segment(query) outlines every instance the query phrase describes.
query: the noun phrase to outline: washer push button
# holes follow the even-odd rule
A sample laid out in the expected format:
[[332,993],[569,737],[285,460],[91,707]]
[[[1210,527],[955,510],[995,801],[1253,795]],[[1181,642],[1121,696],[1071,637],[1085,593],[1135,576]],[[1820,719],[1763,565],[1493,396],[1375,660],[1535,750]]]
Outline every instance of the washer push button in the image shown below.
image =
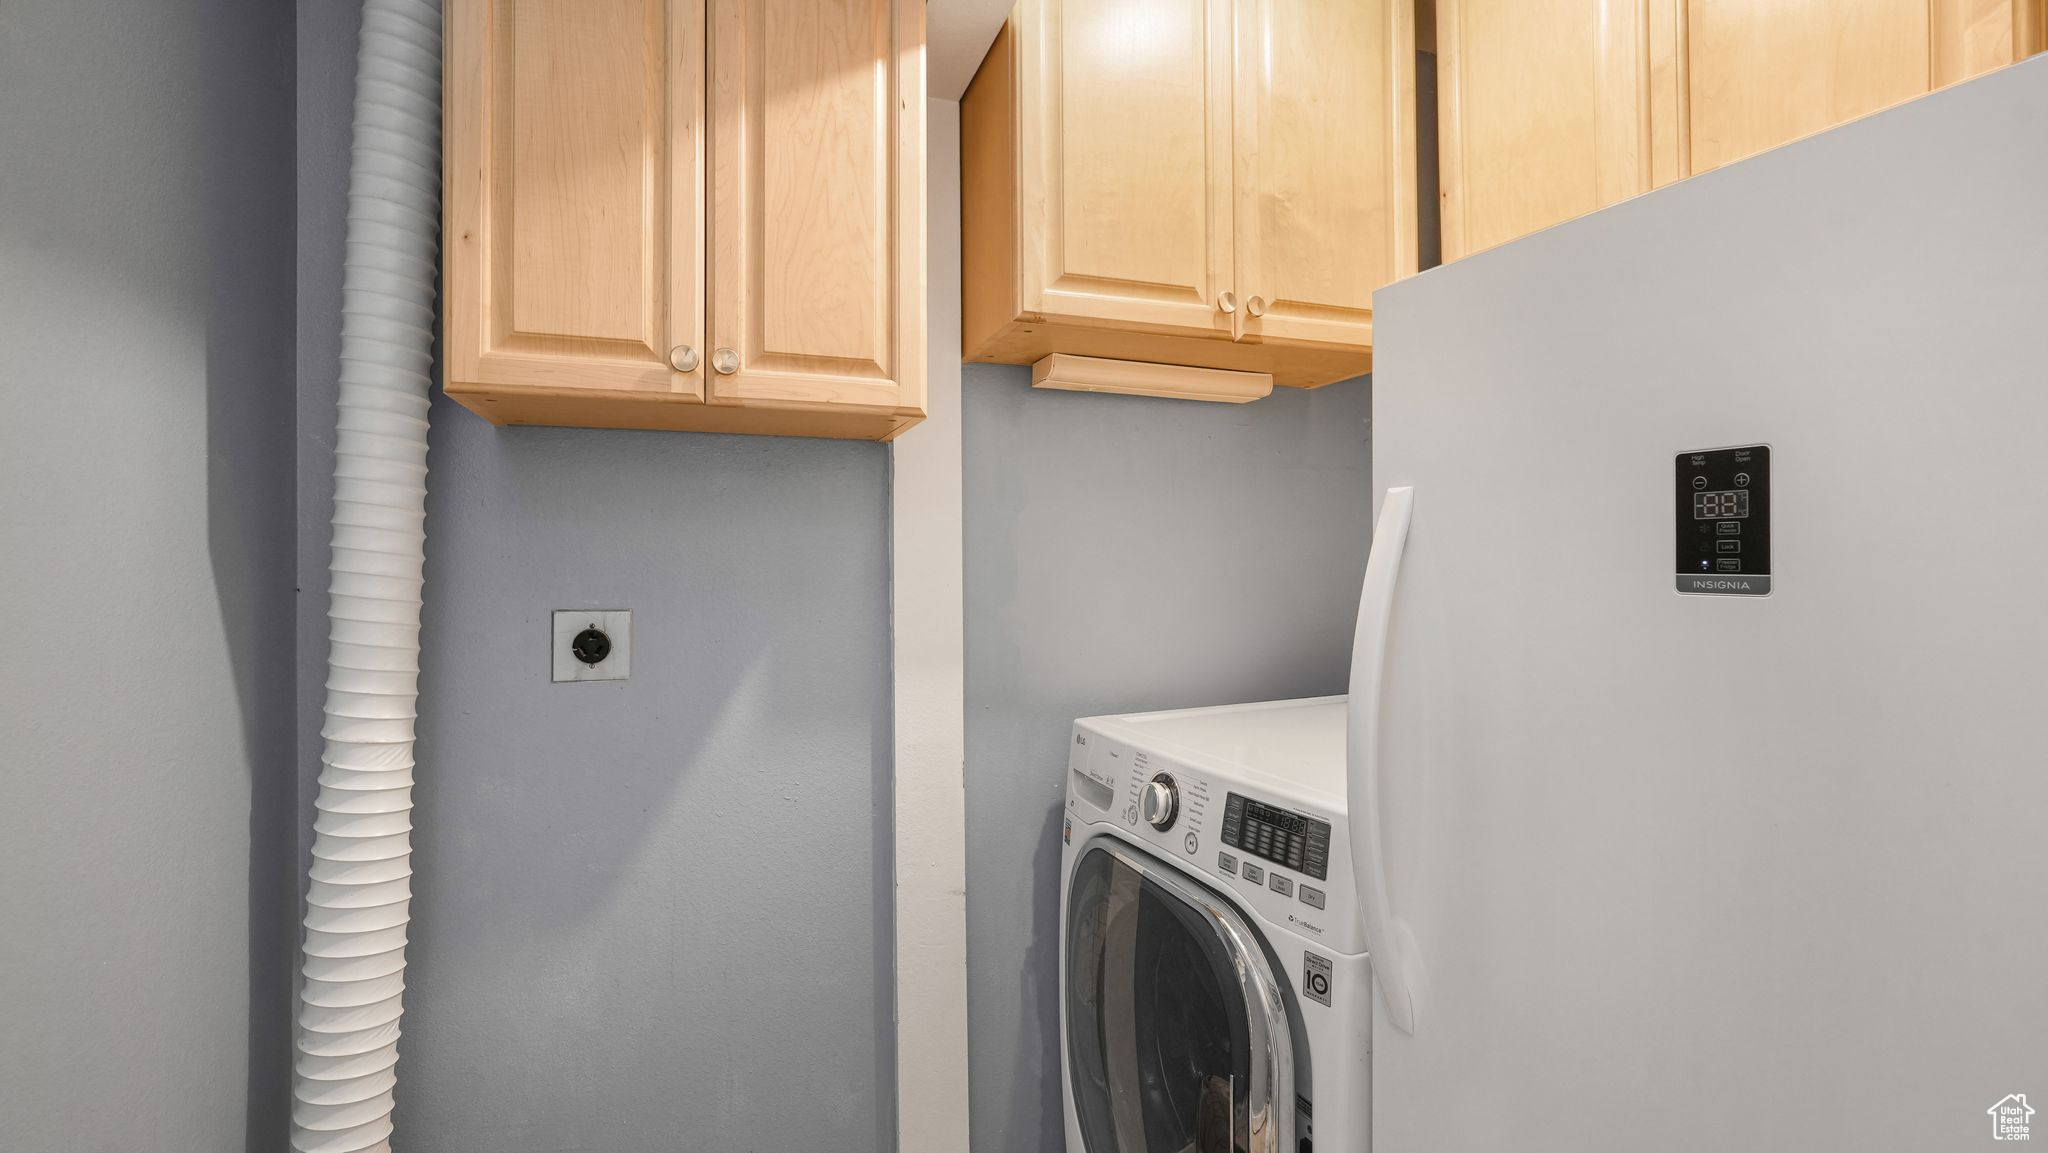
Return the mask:
[[1245,880],[1251,884],[1258,885],[1263,883],[1265,875],[1263,867],[1247,862],[1243,866],[1242,874]]
[[1293,896],[1294,884],[1292,879],[1278,873],[1272,873],[1269,879],[1269,887],[1275,892],[1283,896]]
[[1220,871],[1230,874],[1235,874],[1238,870],[1237,858],[1232,854],[1225,852],[1218,852],[1218,867]]

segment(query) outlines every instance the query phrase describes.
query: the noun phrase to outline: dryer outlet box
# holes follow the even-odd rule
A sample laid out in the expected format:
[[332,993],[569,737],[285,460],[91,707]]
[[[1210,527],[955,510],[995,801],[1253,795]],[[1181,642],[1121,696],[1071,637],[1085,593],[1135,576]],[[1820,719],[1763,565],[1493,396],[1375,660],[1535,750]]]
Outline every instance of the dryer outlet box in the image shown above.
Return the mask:
[[[631,665],[631,610],[555,610],[552,617],[551,646],[552,680],[557,683],[593,681],[618,681],[628,679]],[[602,642],[595,646],[586,643],[580,656],[577,641],[588,629],[603,633]],[[601,649],[601,658],[593,662],[584,658]]]

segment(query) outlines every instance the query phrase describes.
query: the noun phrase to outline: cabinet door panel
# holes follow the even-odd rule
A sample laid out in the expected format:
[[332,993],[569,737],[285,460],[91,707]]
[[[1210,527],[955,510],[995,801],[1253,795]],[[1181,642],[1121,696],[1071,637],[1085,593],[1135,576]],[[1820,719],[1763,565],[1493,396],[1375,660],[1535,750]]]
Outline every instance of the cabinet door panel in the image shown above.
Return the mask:
[[675,373],[668,363],[673,346],[703,344],[701,292],[703,45],[701,0],[451,0],[449,8],[449,329],[451,382],[655,391],[701,399],[701,373]]
[[2028,15],[2024,10],[2030,0],[1929,0],[1930,80],[1934,87],[1942,87],[2011,63],[2020,57],[2014,49]]
[[1620,199],[1797,139],[2039,52],[2048,33],[2048,3],[2043,0],[1438,0],[1444,257],[1455,258],[1579,215]]
[[1640,0],[1439,0],[1438,19],[1443,255],[1446,261],[1488,248],[1649,190],[1652,140],[1650,2]]
[[2041,49],[2041,0],[1785,0],[1766,6],[1729,0],[1685,0],[1692,172],[1703,171],[1814,133],[2010,63]]
[[1020,64],[1027,99],[1021,111],[1022,217],[1041,224],[1022,238],[1023,308],[1028,312],[1155,331],[1229,334],[1231,321],[1217,309],[1217,297],[1231,287],[1231,0],[1025,0]]
[[1235,171],[1237,293],[1249,308],[1256,297],[1264,315],[1244,321],[1248,337],[1370,346],[1372,291],[1416,266],[1413,151],[1414,95],[1412,10],[1404,0],[1239,0],[1237,17]]
[[712,400],[887,410],[921,406],[923,285],[922,4],[910,0],[712,0],[713,73],[712,328],[715,348],[737,353],[738,372],[712,376]]
[[1691,171],[1704,171],[1925,93],[1929,88],[1929,0],[1809,0],[1761,5],[1749,0],[1687,0]]

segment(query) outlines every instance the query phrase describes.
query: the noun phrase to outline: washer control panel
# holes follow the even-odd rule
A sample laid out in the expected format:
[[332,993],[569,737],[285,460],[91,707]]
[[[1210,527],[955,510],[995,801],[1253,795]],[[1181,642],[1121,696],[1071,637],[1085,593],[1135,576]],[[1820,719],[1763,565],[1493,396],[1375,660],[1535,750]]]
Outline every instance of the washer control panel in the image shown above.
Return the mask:
[[1766,444],[1743,447],[1701,450],[1677,454],[1675,466],[1676,591],[1682,594],[1705,595],[1763,596],[1771,593],[1771,450]]
[[1091,825],[1111,827],[1115,835],[1196,876],[1237,902],[1240,908],[1322,947],[1348,956],[1365,952],[1363,928],[1349,876],[1348,833],[1340,810],[1311,798],[1249,787],[1228,772],[1100,730],[1091,722],[1076,722],[1071,742],[1062,841],[1070,855],[1087,845]]
[[1222,844],[1309,875],[1319,881],[1327,878],[1331,825],[1311,815],[1298,813],[1230,792],[1227,796],[1222,831]]

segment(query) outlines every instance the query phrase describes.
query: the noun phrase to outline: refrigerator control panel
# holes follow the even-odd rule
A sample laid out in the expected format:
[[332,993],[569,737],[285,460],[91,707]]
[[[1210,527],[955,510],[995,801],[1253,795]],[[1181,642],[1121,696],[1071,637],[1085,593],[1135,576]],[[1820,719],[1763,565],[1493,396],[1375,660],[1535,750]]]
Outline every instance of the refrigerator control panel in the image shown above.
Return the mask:
[[1676,456],[1675,481],[1676,590],[1681,594],[1759,596],[1771,593],[1770,536],[1770,447],[1765,445],[1684,452]]

